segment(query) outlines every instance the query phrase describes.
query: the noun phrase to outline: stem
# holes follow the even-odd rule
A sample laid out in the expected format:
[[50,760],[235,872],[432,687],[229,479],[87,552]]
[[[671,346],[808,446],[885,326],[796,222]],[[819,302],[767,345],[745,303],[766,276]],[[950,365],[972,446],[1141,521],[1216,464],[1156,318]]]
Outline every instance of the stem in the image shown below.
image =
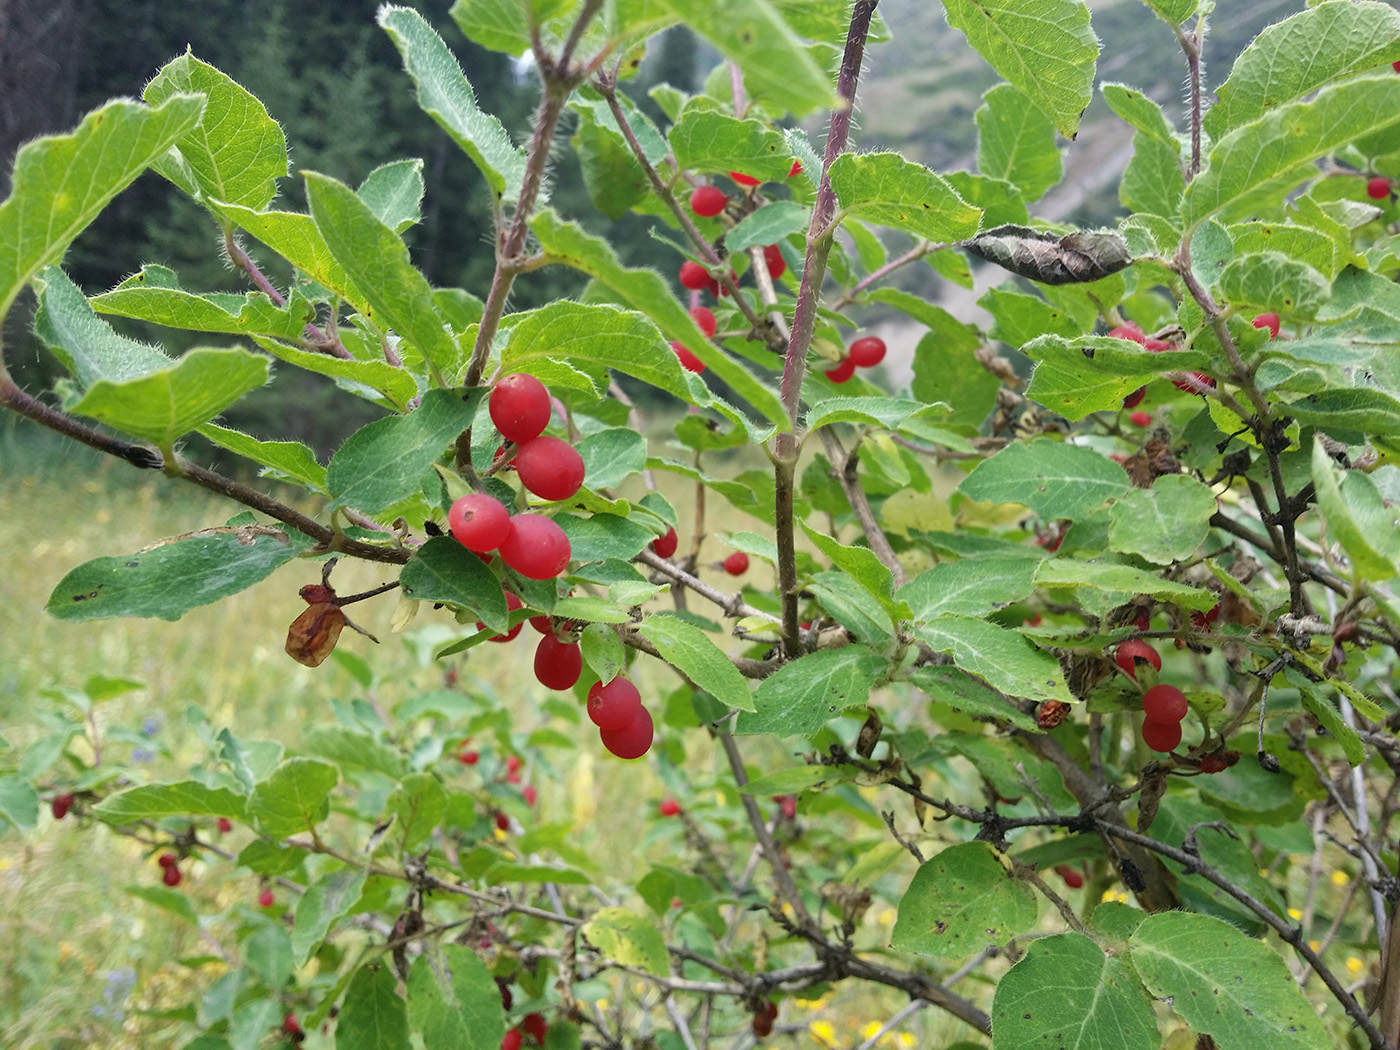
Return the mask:
[[74,440],[124,460],[139,468],[160,470],[164,464],[160,452],[148,446],[131,444],[103,433],[77,421],[20,390],[6,371],[0,371],[0,403],[14,410],[19,414]]
[[1188,63],[1188,79],[1190,127],[1192,144],[1191,159],[1187,175],[1188,182],[1199,173],[1201,160],[1202,130],[1201,56],[1204,37],[1204,16],[1198,20],[1195,32],[1185,33],[1178,29],[1178,38]]
[[846,292],[832,305],[832,309],[839,311],[854,303],[859,295],[869,287],[896,271],[928,254],[946,247],[946,244],[923,241],[908,252],[887,263],[855,284],[850,290]]
[[[252,259],[235,240],[231,231],[225,231],[225,248],[231,262],[248,275],[255,285],[278,307],[286,306],[286,299],[261,271]],[[353,359],[353,355],[343,345],[334,333],[334,322],[325,333],[309,322],[305,327],[306,343],[314,349],[344,359]]]
[[858,454],[846,453],[839,440],[829,427],[822,427],[819,432],[836,476],[859,523],[871,549],[892,574],[895,588],[902,587],[907,581],[907,575],[871,507],[857,476]]

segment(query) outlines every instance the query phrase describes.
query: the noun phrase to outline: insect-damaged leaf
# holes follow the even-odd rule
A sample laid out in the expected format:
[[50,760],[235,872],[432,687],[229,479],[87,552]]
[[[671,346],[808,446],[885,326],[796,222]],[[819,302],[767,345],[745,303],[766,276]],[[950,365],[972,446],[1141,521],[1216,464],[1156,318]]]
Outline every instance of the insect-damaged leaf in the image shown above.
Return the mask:
[[1009,224],[996,227],[961,243],[961,247],[1020,276],[1046,284],[1056,285],[1092,282],[1125,269],[1132,261],[1127,244],[1115,231],[1077,231],[1063,236],[1022,226]]

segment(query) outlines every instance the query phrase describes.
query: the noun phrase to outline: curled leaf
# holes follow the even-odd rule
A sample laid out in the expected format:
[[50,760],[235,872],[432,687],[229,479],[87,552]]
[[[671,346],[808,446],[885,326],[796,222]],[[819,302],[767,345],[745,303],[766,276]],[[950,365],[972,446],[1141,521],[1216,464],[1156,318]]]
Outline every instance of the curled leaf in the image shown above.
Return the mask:
[[317,602],[305,609],[290,625],[284,649],[297,662],[310,667],[319,666],[333,651],[346,621],[345,615],[338,605],[328,602]]
[[959,245],[973,254],[1028,279],[1052,285],[1092,282],[1123,270],[1133,261],[1125,240],[1115,231],[1077,231],[1063,236],[1023,226],[1008,224],[985,231]]

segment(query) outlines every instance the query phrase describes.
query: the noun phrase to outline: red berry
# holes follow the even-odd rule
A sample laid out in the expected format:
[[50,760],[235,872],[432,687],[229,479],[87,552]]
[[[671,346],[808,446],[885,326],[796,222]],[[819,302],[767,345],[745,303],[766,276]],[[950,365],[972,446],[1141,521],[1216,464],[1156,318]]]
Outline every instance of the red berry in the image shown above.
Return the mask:
[[513,996],[510,990],[508,982],[504,979],[499,977],[495,979],[501,995],[503,1010],[508,1011],[512,1008],[513,1002]]
[[724,570],[731,576],[738,576],[746,572],[749,566],[749,559],[747,553],[736,551],[728,556],[723,563]]
[[[803,166],[801,160],[795,159],[791,167],[787,177],[792,178],[803,171]],[[1396,63],[1397,67],[1400,67],[1400,63]]]
[[1192,373],[1189,379],[1172,380],[1172,385],[1185,393],[1203,395],[1203,389],[1213,389],[1216,385],[1215,379],[1202,373]]
[[1392,63],[1393,68],[1396,72],[1400,72],[1400,60],[1398,60]]
[[571,556],[571,545],[562,528],[551,519],[537,514],[526,513],[515,516],[511,533],[499,548],[499,554],[508,567],[530,579],[543,580],[555,578],[566,568]]
[[545,500],[560,501],[572,498],[582,485],[585,474],[585,465],[581,456],[567,441],[549,436],[540,436],[521,445],[514,460],[522,484],[533,494]]
[[1173,345],[1167,341],[1159,339],[1147,339],[1144,344],[1144,348],[1151,353],[1160,353],[1170,351]]
[[1131,393],[1124,397],[1122,404],[1123,409],[1130,409],[1136,407],[1144,399],[1146,391],[1146,386],[1141,386]]
[[849,348],[849,359],[858,367],[871,367],[880,363],[886,355],[886,345],[882,338],[874,336],[866,336],[854,341]]
[[1108,332],[1108,336],[1133,341],[1141,345],[1145,344],[1145,337],[1140,328],[1135,324],[1130,323],[1123,326],[1116,327]]
[[623,729],[637,719],[643,709],[638,689],[628,679],[619,676],[606,684],[598,681],[588,691],[587,712],[591,721],[601,729],[614,731]]
[[1149,719],[1144,721],[1142,728],[1142,738],[1149,748],[1160,753],[1167,753],[1172,751],[1180,744],[1182,737],[1182,730],[1180,722],[1156,722]]
[[174,887],[179,885],[182,880],[182,875],[177,865],[172,865],[165,867],[162,876],[162,880],[167,887]]
[[502,831],[508,831],[510,826],[509,817],[504,813],[496,813],[495,822],[497,828]]
[[697,374],[704,372],[707,366],[679,341],[674,341],[670,344],[683,368]]
[[288,1014],[283,1021],[283,1028],[288,1034],[293,1035],[302,1034],[302,1029],[294,1014]]
[[778,245],[774,244],[764,247],[763,253],[768,273],[773,280],[777,280],[786,272],[787,264]]
[[1263,313],[1255,317],[1252,322],[1253,327],[1269,330],[1271,339],[1278,336],[1280,329],[1280,319],[1277,313]]
[[717,324],[715,316],[709,308],[702,306],[697,306],[688,311],[694,321],[706,337],[713,337],[717,330]]
[[1084,879],[1081,873],[1068,865],[1058,865],[1053,869],[1064,881],[1067,886],[1072,889],[1080,889],[1084,884]]
[[1149,689],[1143,694],[1142,703],[1144,713],[1150,722],[1165,723],[1179,723],[1188,714],[1188,703],[1182,691],[1173,685],[1159,684]]
[[735,183],[747,187],[755,187],[761,184],[762,180],[739,172],[729,171],[728,173]]
[[519,1027],[536,1042],[540,1045],[544,1044],[548,1027],[547,1022],[543,1015],[537,1012],[533,1012],[524,1016]]
[[539,615],[530,617],[527,622],[537,631],[542,634],[551,634],[553,630],[553,621],[551,616],[547,615]]
[[512,527],[509,514],[504,505],[494,498],[483,493],[472,493],[463,496],[453,503],[448,514],[449,531],[456,540],[469,550],[479,553],[494,551],[507,537]]
[[856,366],[854,360],[848,357],[835,367],[824,371],[826,378],[834,383],[841,384],[846,382],[853,376]]
[[1140,410],[1132,413],[1129,418],[1131,423],[1136,426],[1145,428],[1152,424],[1153,418],[1151,414],[1145,411]]
[[51,802],[51,811],[54,818],[59,820],[64,819],[73,806],[75,800],[73,794],[69,793],[54,796]]
[[458,758],[459,762],[468,766],[475,766],[479,761],[480,756],[478,751],[473,750],[465,750],[459,753]]
[[1159,672],[1161,668],[1161,658],[1154,647],[1142,640],[1134,639],[1122,642],[1116,650],[1115,659],[1119,667],[1130,677],[1136,680],[1136,661],[1140,659],[1148,662]]
[[779,804],[783,817],[790,820],[795,818],[797,806],[797,795],[784,795],[776,796],[772,799]]
[[501,1050],[519,1050],[523,1042],[523,1033],[519,1027],[511,1027],[504,1035],[501,1042]]
[[[505,443],[497,447],[493,455],[493,466],[500,463],[506,456],[507,452]],[[500,467],[500,471],[514,471],[513,460]],[[484,560],[489,562],[489,558]]]
[[220,833],[227,833],[232,831],[233,826],[231,820],[225,817],[219,817],[217,823],[217,828]]
[[600,729],[600,738],[605,748],[615,756],[624,759],[636,759],[642,757],[650,748],[653,741],[654,729],[652,717],[644,705],[632,721],[620,729]]
[[662,816],[673,817],[680,815],[681,807],[675,799],[667,798],[662,801],[659,805],[659,811]]
[[526,785],[522,790],[522,795],[528,806],[533,807],[536,803],[538,795],[537,788],[533,785]]
[[723,212],[727,204],[728,199],[724,192],[715,186],[705,185],[697,188],[690,194],[690,208],[696,215],[704,217],[714,217]]
[[518,755],[512,754],[507,756],[506,761],[506,767],[509,773],[514,774],[519,772],[523,765],[523,761]]
[[178,864],[178,858],[174,852],[166,851],[161,854],[158,858],[159,865],[163,868],[168,869]]
[[571,688],[579,679],[582,667],[581,647],[576,643],[559,641],[551,633],[541,638],[534,657],[534,673],[540,683],[550,689],[563,690]]
[[258,903],[261,907],[266,908],[272,907],[275,901],[274,893],[271,888],[265,887],[260,892],[258,898]]
[[1150,627],[1150,611],[1146,608],[1141,608],[1137,611],[1134,622],[1139,631],[1147,631]]
[[653,541],[651,545],[654,552],[661,558],[669,558],[674,554],[678,546],[678,537],[673,526],[662,536]]
[[1371,199],[1382,200],[1389,197],[1391,190],[1391,180],[1383,176],[1376,176],[1369,179],[1366,185],[1366,193]]
[[1206,612],[1194,611],[1190,613],[1190,618],[1191,622],[1196,628],[1209,631],[1212,624],[1218,619],[1220,608],[1218,603]]
[[707,269],[703,266],[693,261],[688,260],[682,263],[679,272],[679,281],[682,286],[691,290],[701,290],[709,286],[711,277]]
[[[523,623],[516,623],[507,633],[494,636],[488,641],[500,643],[511,641],[520,633]],[[523,608],[523,602],[514,594],[507,591],[505,597],[508,611],[513,611]],[[476,626],[478,631],[485,629],[486,625],[478,620]]]
[[518,443],[528,441],[540,435],[548,424],[551,413],[549,395],[543,384],[534,376],[516,373],[508,375],[499,380],[489,397],[489,414],[495,426],[504,438]]

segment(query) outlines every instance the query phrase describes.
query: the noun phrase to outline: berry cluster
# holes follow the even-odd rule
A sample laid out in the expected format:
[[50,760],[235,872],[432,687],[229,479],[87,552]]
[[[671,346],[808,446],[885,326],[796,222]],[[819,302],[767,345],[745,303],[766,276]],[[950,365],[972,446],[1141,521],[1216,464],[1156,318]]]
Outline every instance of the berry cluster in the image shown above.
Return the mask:
[[[1164,753],[1172,751],[1180,744],[1182,737],[1181,723],[1189,711],[1187,701],[1180,688],[1166,684],[1150,684],[1143,694],[1142,706],[1145,717],[1141,732],[1144,742],[1153,750]],[[1121,642],[1115,653],[1115,661],[1121,670],[1135,681],[1139,680],[1140,665],[1145,663],[1151,666],[1153,674],[1160,671],[1162,664],[1160,655],[1153,646],[1138,638]]]
[[[699,263],[688,260],[681,265],[678,277],[683,287],[694,292],[708,290],[716,297],[728,296],[728,289],[712,276],[707,268]],[[770,279],[777,280],[786,272],[787,264],[777,243],[765,247],[763,253]],[[717,330],[717,321],[713,312],[707,307],[696,305],[689,310],[689,314],[706,337],[713,338]],[[670,344],[683,368],[698,374],[706,370],[706,365],[679,341],[674,341]],[[692,209],[701,215],[710,214],[696,209],[696,197],[709,190],[719,195],[719,210],[723,209],[724,195],[713,187],[705,186],[696,190],[692,197]],[[704,202],[711,199],[706,195],[702,200],[702,207]],[[731,269],[730,278],[736,277]]]
[[651,714],[641,702],[640,693],[628,679],[618,676],[607,683],[597,682],[588,691],[587,712],[590,719],[599,728],[601,741],[609,752],[622,759],[634,759],[642,757],[650,749],[654,735],[654,724]]
[[162,880],[166,886],[172,888],[178,886],[182,880],[182,875],[178,866],[179,859],[175,853],[167,851],[159,855],[158,862],[163,870]]
[[846,357],[836,366],[823,372],[827,379],[834,383],[841,384],[847,382],[853,375],[857,367],[864,368],[876,366],[884,359],[887,349],[885,342],[877,336],[866,336],[857,339],[851,343]]

